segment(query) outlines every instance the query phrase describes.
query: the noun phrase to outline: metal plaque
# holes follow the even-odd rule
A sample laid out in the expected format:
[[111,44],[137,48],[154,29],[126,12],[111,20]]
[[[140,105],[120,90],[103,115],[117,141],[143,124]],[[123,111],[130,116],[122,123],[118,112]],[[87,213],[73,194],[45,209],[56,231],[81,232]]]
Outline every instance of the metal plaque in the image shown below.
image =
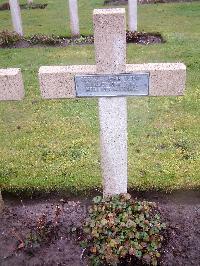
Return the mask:
[[125,96],[147,96],[149,93],[149,73],[125,73],[127,74],[103,75],[99,74],[95,75],[76,75],[75,77],[76,97],[102,97]]

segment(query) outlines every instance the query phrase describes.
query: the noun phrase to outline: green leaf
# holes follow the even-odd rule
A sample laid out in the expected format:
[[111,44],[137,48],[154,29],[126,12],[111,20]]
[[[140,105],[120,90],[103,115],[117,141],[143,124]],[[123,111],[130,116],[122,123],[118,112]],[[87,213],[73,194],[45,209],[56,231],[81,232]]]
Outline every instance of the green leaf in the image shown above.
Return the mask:
[[112,246],[112,248],[117,246],[117,241],[115,239],[111,239],[110,243],[109,244],[111,248]]
[[138,249],[135,253],[135,255],[137,258],[141,258],[142,256],[142,252],[139,250]]
[[160,217],[157,213],[155,216],[155,219],[160,220]]
[[138,239],[140,238],[140,233],[138,232],[135,233],[135,238]]
[[80,245],[83,249],[87,247],[87,242],[86,241],[82,241],[80,244]]
[[155,252],[157,253],[155,254],[158,259],[160,256],[161,256],[159,252]]
[[94,228],[92,227],[95,227],[95,221],[91,221],[90,226],[90,227]]
[[87,238],[87,247],[89,248],[93,247],[93,257],[96,256],[100,260],[95,262],[103,265],[105,261],[110,265],[117,265],[121,257],[126,258],[127,254],[131,256],[135,256],[140,259],[142,258],[148,265],[153,263],[157,265],[157,259],[160,255],[157,249],[161,248],[161,244],[163,237],[160,233],[161,229],[165,227],[165,224],[160,222],[160,218],[159,214],[154,214],[153,204],[148,202],[134,201],[126,194],[106,198],[106,200],[99,196],[94,198],[93,201],[92,211],[85,224],[84,233],[88,232]]
[[96,204],[100,203],[102,199],[102,197],[101,196],[97,196],[93,198],[93,202]]
[[153,266],[157,266],[157,260],[154,256],[151,261]]

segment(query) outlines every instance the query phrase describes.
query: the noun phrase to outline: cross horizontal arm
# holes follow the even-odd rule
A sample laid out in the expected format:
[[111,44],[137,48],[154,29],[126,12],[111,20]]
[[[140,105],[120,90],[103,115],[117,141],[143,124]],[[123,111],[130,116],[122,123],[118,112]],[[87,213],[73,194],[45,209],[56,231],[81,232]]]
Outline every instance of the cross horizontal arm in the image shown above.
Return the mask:
[[126,71],[129,72],[150,72],[149,91],[149,96],[178,96],[183,95],[185,87],[186,79],[186,66],[182,63],[150,63],[146,64],[127,64],[126,67]]
[[0,101],[5,100],[19,100],[23,99],[24,95],[24,88],[22,76],[21,71],[19,68],[9,68],[7,69],[0,69]]
[[44,66],[40,67],[39,72],[39,77],[40,87],[41,93],[43,98],[49,99],[60,98],[74,98],[76,97],[74,80],[75,75],[80,74],[87,74],[85,73],[95,74],[96,72],[96,67],[92,65],[75,65],[73,66]]
[[[182,63],[151,63],[147,64],[126,64],[126,73],[131,73],[146,72],[150,74],[149,87],[149,96],[178,96],[183,94],[185,88],[186,76],[186,66]],[[60,98],[75,98],[76,96],[74,79],[75,75],[96,74],[96,65],[75,65],[73,66],[44,66],[40,67],[39,72],[40,87],[43,98],[49,99]]]

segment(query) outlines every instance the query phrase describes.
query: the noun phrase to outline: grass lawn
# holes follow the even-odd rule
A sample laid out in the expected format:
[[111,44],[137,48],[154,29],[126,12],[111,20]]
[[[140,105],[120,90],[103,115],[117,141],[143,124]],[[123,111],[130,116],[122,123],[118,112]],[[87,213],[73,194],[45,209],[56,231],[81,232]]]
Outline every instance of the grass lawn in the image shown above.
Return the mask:
[[[37,73],[40,65],[95,64],[94,46],[73,46],[64,48],[0,49],[0,68],[13,67],[21,67],[25,83],[26,97],[22,102],[0,102],[0,185],[4,191],[23,191],[64,189],[76,193],[101,186],[98,112],[97,101],[89,99],[45,101],[40,97]],[[138,190],[158,189],[162,190],[193,189],[200,187],[200,82],[199,74],[200,64],[199,54],[200,50],[200,2],[187,3],[159,4],[139,6],[139,31],[157,31],[162,33],[167,42],[163,44],[146,46],[130,44],[127,48],[127,63],[166,62],[184,62],[187,66],[187,83],[184,97],[128,98],[128,129],[129,187]],[[49,2],[46,10],[22,10],[24,30],[26,36],[36,33],[63,35],[70,35],[67,1],[63,0],[35,0],[36,3]],[[81,31],[84,35],[92,33],[92,8],[103,6],[103,0],[80,0],[79,4]],[[11,29],[10,15],[8,11],[0,11],[0,29]]]

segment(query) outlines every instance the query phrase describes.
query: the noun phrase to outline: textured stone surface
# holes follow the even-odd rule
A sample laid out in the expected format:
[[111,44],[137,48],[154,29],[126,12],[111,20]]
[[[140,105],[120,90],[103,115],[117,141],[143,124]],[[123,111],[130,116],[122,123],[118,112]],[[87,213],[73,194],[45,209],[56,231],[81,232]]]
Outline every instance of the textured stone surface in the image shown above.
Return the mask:
[[[100,137],[101,153],[101,166],[103,178],[103,190],[104,196],[122,193],[127,193],[127,109],[126,98],[122,97],[115,98],[103,97],[99,99]],[[94,10],[93,16],[94,22],[95,52],[96,50],[96,70],[98,74],[114,74],[126,72],[126,32],[125,9],[110,9],[104,10]]]
[[24,89],[22,77],[20,69],[15,68],[11,68],[9,69],[0,69],[0,100],[21,100],[24,96]]
[[9,0],[10,7],[12,20],[13,28],[13,30],[17,32],[18,34],[23,35],[22,22],[21,16],[21,12],[19,4],[19,1],[17,0]]
[[184,64],[180,63],[150,63],[148,64],[127,64],[126,67],[126,71],[129,72],[146,72],[150,73],[150,80],[149,95],[152,96],[174,96],[183,95],[185,87],[186,77],[186,67]]
[[74,76],[77,74],[94,74],[96,71],[96,67],[92,65],[84,65],[80,66],[76,65],[78,66],[46,66],[40,67],[39,72],[39,77],[40,87],[41,93],[43,98],[49,99],[58,98],[72,98],[76,97],[74,80]]
[[101,165],[103,180],[103,192],[104,196],[118,194],[127,192],[127,106],[125,97],[106,97],[104,98],[99,98],[99,109],[100,131],[101,158]]
[[125,27],[126,25],[124,9],[116,8],[118,9],[98,9],[94,10],[93,16],[94,24],[94,40],[96,56],[97,73],[109,74],[120,73],[125,72],[126,56],[126,34]]
[[78,36],[80,34],[79,23],[78,6],[77,0],[69,0],[69,6],[70,20],[70,24],[71,32],[72,36]]
[[[183,95],[185,87],[186,77],[186,66],[181,63],[151,63],[147,64],[126,64],[126,73],[146,72],[150,74],[150,85],[149,96],[173,96]],[[74,66],[49,66],[41,67],[39,71],[40,83],[41,90],[43,98],[73,98],[76,96],[75,91],[74,75],[79,74],[97,74],[96,65],[88,65],[78,66]]]
[[137,31],[137,0],[128,0],[128,5],[129,21],[129,30],[132,31]]

